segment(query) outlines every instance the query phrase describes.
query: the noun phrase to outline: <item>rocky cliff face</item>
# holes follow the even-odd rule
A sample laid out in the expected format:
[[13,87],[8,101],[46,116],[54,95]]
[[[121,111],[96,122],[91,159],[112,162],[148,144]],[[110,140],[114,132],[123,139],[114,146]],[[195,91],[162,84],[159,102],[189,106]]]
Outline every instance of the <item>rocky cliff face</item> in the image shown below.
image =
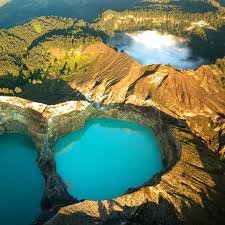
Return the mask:
[[[225,96],[224,83],[225,75],[218,65],[205,65],[195,70],[178,70],[172,67],[159,65],[142,66],[125,54],[113,50],[101,43],[96,43],[83,51],[97,53],[95,63],[85,70],[83,75],[76,77],[67,84],[75,94],[70,98],[60,98],[61,103],[54,105],[48,105],[14,97],[0,97],[0,132],[21,132],[32,136],[38,151],[37,161],[42,171],[46,181],[46,187],[42,202],[42,206],[44,210],[61,208],[55,216],[45,223],[45,225],[78,224],[214,224],[223,224],[225,220],[224,187],[225,183],[224,174],[225,165],[223,160],[225,149]],[[87,118],[106,117],[133,121],[153,129],[160,144],[162,157],[165,169],[162,173],[157,175],[138,190],[129,190],[124,196],[108,201],[86,201],[78,202],[68,194],[66,187],[57,173],[53,152],[53,147],[58,138],[83,127]],[[69,205],[62,208],[63,205]]]

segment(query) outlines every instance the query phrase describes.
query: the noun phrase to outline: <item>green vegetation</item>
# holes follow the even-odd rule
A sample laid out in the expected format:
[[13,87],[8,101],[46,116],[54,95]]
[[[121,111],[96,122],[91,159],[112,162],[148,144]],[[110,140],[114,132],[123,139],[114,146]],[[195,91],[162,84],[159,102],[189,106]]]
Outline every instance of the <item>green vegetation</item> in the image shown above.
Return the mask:
[[96,55],[92,52],[85,52],[84,50],[91,44],[101,41],[100,34],[95,31],[90,29],[84,21],[79,21],[71,19],[67,19],[52,17],[40,17],[23,26],[19,26],[8,30],[0,30],[0,58],[1,62],[0,71],[0,94],[11,95],[16,95],[23,96],[23,94],[29,90],[39,88],[48,90],[48,84],[54,79],[56,84],[59,80],[67,82],[73,79],[74,76],[79,76],[83,74],[88,66],[89,66],[95,61]]
[[[128,32],[144,30],[157,30],[163,33],[168,33],[187,38],[190,46],[193,51],[193,56],[206,58],[209,62],[213,62],[216,58],[224,56],[225,48],[224,44],[225,28],[225,13],[224,8],[219,3],[217,4],[213,1],[209,0],[203,1],[195,1],[189,0],[185,1],[173,0],[149,0],[144,2],[145,6],[140,6],[134,9],[120,12],[109,10],[104,12],[96,22],[92,24],[93,29],[104,32],[111,36],[116,32]],[[203,9],[200,7],[193,7],[193,4],[207,4],[211,10],[204,12],[196,12],[195,9]],[[189,9],[190,5],[193,9]]]
[[122,12],[118,12],[109,10],[103,13],[98,22],[93,25],[95,29],[104,31],[108,33],[115,31],[132,31],[144,29],[157,29],[163,32],[171,32],[179,34],[188,33],[194,33],[200,36],[204,37],[205,32],[207,29],[216,30],[220,29],[225,23],[224,19],[220,13],[215,13],[211,12],[207,13],[183,13],[180,11],[173,10],[166,13],[164,10],[146,10],[145,8],[136,10],[127,10]]
[[127,9],[134,10],[144,9],[147,10],[161,10],[165,12],[168,11],[180,11],[186,13],[202,13],[223,11],[225,4],[224,0],[114,0],[116,1],[110,0],[53,0],[0,0],[0,28],[6,28],[11,27],[25,23],[30,21],[35,18],[42,16],[55,16],[76,18],[83,19],[90,22],[95,19],[104,11],[108,9],[119,11],[122,11]]
[[[95,63],[97,56],[94,52],[85,51],[91,44],[102,41],[106,41],[108,36],[112,35],[116,32],[143,30],[157,30],[163,33],[169,33],[188,38],[193,57],[202,57],[208,59],[209,62],[213,62],[218,58],[224,56],[225,48],[224,42],[225,32],[225,13],[223,1],[207,0],[147,0],[143,1],[133,0],[131,5],[135,4],[131,9],[119,12],[110,10],[106,11],[96,20],[89,24],[82,20],[68,18],[54,17],[40,17],[22,26],[18,26],[13,28],[0,30],[0,94],[9,95],[28,96],[32,93],[35,95],[40,95],[58,92],[66,92],[67,82],[71,82],[76,77],[83,76],[90,67]],[[1,14],[1,10],[5,9],[11,5],[11,2],[0,8],[0,27],[2,18],[6,18],[6,14]],[[224,60],[217,60],[217,67],[225,72]],[[39,4],[40,0],[34,0],[35,4]],[[31,0],[26,0],[27,4]]]
[[216,61],[216,65],[224,74],[224,76],[221,77],[221,82],[224,89],[225,89],[225,61],[225,57],[221,59],[217,59]]
[[119,10],[123,10],[134,7],[140,0],[86,0],[0,0],[0,28],[7,28],[12,27],[16,25],[20,25],[30,21],[35,18],[42,16],[57,16],[62,17],[84,19],[90,21],[98,16],[103,10],[110,9]]

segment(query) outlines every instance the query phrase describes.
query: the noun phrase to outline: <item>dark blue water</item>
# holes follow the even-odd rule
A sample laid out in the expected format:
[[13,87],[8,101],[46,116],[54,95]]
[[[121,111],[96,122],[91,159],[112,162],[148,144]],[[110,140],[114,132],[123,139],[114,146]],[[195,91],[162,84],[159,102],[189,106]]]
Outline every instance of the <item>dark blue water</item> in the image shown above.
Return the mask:
[[31,139],[25,135],[17,134],[5,134],[0,136],[0,163],[1,167],[0,174],[1,183],[0,188],[0,225],[29,225],[38,216],[41,211],[40,204],[44,188],[44,181],[40,171],[35,160],[36,158],[36,152],[35,147]]
[[69,191],[72,195],[80,200],[83,199],[96,200],[111,199],[119,196],[123,194],[130,188],[134,188],[144,184],[149,179],[154,175],[162,170],[163,166],[161,161],[160,150],[155,137],[151,130],[137,124],[125,121],[119,121],[108,119],[92,119],[87,122],[84,128],[76,132],[71,133],[58,141],[55,147],[55,156],[57,165],[57,169],[68,186]]

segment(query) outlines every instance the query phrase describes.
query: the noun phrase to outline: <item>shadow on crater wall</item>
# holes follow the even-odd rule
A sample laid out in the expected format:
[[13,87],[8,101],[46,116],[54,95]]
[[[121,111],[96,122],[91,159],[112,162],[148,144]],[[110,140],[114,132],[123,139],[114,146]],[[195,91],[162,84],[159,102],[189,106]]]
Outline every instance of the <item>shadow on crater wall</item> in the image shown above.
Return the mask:
[[29,100],[46,104],[51,105],[53,105],[61,103],[72,100],[79,101],[89,101],[83,94],[78,91],[71,88],[69,84],[65,81],[61,79],[45,79],[42,84],[33,86],[33,87],[26,89],[25,90],[19,97],[21,97]]
[[[13,95],[29,100],[50,105],[53,105],[61,103],[72,100],[81,101],[89,101],[83,94],[76,90],[70,87],[68,83],[62,79],[49,79],[41,77],[41,71],[37,70],[29,77],[30,81],[21,73],[17,78],[11,74],[6,75],[1,77],[0,82],[0,89],[5,87],[5,93],[0,91],[0,95],[8,95],[12,96]],[[6,93],[10,90],[14,90],[19,87],[23,90],[21,93]],[[37,83],[31,83],[35,81]]]

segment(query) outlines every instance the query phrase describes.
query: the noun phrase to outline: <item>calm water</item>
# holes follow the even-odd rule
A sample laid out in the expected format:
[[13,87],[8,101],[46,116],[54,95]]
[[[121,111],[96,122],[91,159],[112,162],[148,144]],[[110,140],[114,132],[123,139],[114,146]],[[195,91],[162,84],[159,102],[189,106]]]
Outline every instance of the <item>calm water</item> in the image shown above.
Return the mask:
[[35,147],[33,143],[30,138],[24,135],[18,134],[5,134],[0,136],[0,163],[1,167],[0,174],[1,181],[0,190],[0,225],[29,225],[39,214],[41,210],[40,207],[40,203],[42,196],[44,188],[44,181],[39,169],[38,168],[35,160],[36,156]]
[[112,38],[108,39],[108,43],[120,50],[123,50],[133,58],[142,64],[162,64],[175,66],[176,68],[183,69],[195,69],[200,65],[208,62],[201,58],[193,57],[192,51],[189,47],[188,40],[183,39],[173,35],[167,34],[161,34],[156,31],[147,30],[149,31],[143,31],[131,33],[118,33]]
[[70,194],[79,199],[100,200],[107,199],[111,199],[119,196],[126,192],[129,188],[134,188],[141,185],[158,172],[162,170],[162,165],[159,147],[152,131],[139,125],[125,121],[117,121],[109,119],[92,119],[87,122],[84,128],[76,132],[71,133],[58,141],[55,147],[55,155],[58,171],[61,175],[68,186]]

